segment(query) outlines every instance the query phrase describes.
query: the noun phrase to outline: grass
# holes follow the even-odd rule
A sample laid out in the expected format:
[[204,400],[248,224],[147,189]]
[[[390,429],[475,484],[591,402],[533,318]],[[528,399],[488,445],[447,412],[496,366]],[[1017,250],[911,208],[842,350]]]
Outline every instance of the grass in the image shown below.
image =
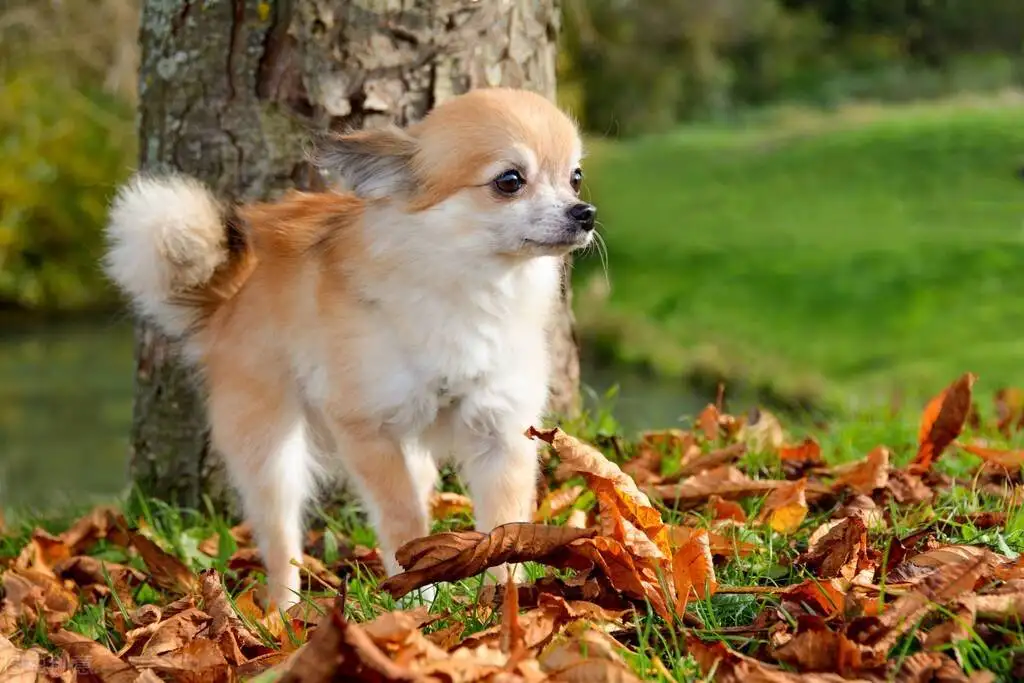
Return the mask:
[[[888,524],[871,530],[869,546],[886,554],[897,540],[927,528],[934,542],[979,545],[1015,560],[1024,550],[1024,512],[1006,497],[985,493],[979,488],[957,486],[941,492],[931,504],[900,505],[890,502],[883,510]],[[229,521],[212,511],[182,510],[132,494],[123,506],[126,518],[195,571],[216,568],[232,588],[231,600],[236,600],[246,586],[229,560],[237,547],[231,539]],[[740,528],[738,540],[753,542],[759,550],[748,556],[731,558],[715,567],[720,585],[766,588],[796,584],[816,576],[794,560],[807,547],[809,534],[835,514],[835,508],[813,509],[795,534],[787,536],[753,523]],[[797,427],[786,435],[790,444],[810,434],[818,441],[829,464],[859,459],[878,443],[891,447],[894,468],[904,466],[915,455],[918,416],[915,411],[897,414],[865,413],[858,418],[808,431]],[[627,661],[645,680],[686,681],[701,679],[696,661],[685,652],[681,634],[648,610],[631,622],[631,635],[619,636],[631,646]],[[690,608],[704,625],[691,631],[705,639],[721,639],[737,650],[749,652],[767,644],[766,632],[729,633],[752,623],[768,606],[780,607],[779,597],[771,593],[735,593],[723,591]],[[967,639],[949,645],[949,653],[958,655],[966,671],[990,670],[1006,681],[1024,654],[1024,633],[1019,625],[1009,623],[999,626],[1001,636],[970,630]],[[464,638],[500,623],[499,612],[481,612],[476,606],[482,586],[480,577],[442,584],[430,612],[444,616],[428,630],[440,630],[458,621],[465,624]],[[374,536],[355,504],[316,509],[312,525],[325,531],[318,558],[331,567],[339,562],[341,548],[357,545],[374,546]],[[378,578],[358,566],[349,568],[347,615],[359,623],[397,608],[409,607],[377,589]],[[116,650],[124,643],[123,628],[116,627],[117,615],[128,613],[116,603],[84,603],[67,627]],[[37,526],[57,534],[81,511],[69,510],[58,518],[16,517],[0,537],[0,566],[18,554]],[[618,459],[612,438],[621,436],[613,416],[601,411],[565,426],[566,431],[601,446],[608,457]],[[738,464],[745,472],[758,479],[782,479],[786,476],[777,455],[750,451]],[[950,452],[939,462],[938,469],[946,475],[970,479],[978,460]],[[138,556],[103,541],[90,551],[97,557],[147,570]],[[27,627],[13,638],[21,647],[39,646],[55,651],[44,627]],[[1006,513],[1005,525],[979,529],[970,520],[970,514],[986,511]],[[146,583],[132,595],[136,604],[165,604],[168,598]],[[434,532],[466,527],[472,520],[463,513],[434,522]],[[896,658],[920,649],[912,634],[901,637],[893,651]],[[751,520],[765,503],[764,496],[753,496],[740,503]],[[222,545],[213,557],[199,549],[203,540],[219,535]],[[666,522],[683,523],[683,514],[665,507],[660,508]],[[448,491],[463,491],[456,480],[446,479]],[[541,576],[544,568],[530,564],[532,579]],[[593,505],[593,496],[583,496],[575,506]],[[296,647],[304,637],[297,632],[288,636]],[[310,599],[333,593],[316,587]]]
[[887,399],[896,386],[911,399],[967,368],[979,373],[982,389],[1024,381],[1024,343],[1019,332],[1024,315],[1024,128],[1020,98],[1005,96],[986,100],[961,99],[940,104],[850,108],[825,117],[791,112],[752,119],[744,125],[687,127],[669,135],[628,142],[593,141],[587,170],[589,195],[597,203],[609,254],[610,292],[597,258],[583,258],[576,267],[577,313],[585,341],[622,361],[645,363],[664,375],[703,373],[772,386],[782,393],[861,406]]

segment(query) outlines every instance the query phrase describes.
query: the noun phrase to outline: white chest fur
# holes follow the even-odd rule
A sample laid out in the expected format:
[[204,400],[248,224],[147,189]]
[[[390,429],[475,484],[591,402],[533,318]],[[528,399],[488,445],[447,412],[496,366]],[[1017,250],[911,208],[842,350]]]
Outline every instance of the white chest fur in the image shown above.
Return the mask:
[[417,433],[433,422],[439,410],[459,401],[474,401],[517,412],[529,412],[544,399],[547,387],[546,326],[551,304],[559,289],[559,261],[552,258],[542,258],[512,265],[490,273],[481,269],[425,279],[405,277],[366,285],[364,292],[374,333],[360,340],[360,384],[369,409],[378,419],[403,435]]

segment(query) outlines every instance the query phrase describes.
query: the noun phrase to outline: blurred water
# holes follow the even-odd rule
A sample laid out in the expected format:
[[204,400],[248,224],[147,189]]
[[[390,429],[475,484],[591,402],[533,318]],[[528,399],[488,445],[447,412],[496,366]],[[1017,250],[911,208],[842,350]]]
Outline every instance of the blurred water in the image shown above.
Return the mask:
[[[130,321],[123,315],[105,314],[86,319],[58,322],[0,321],[0,505],[43,509],[82,503],[119,493],[126,484],[126,459],[132,407],[133,365],[133,335]],[[647,428],[673,426],[681,415],[698,411],[708,400],[693,396],[682,383],[659,380],[617,368],[606,367],[585,358],[583,372],[588,406],[615,384],[621,387],[611,406],[618,421],[629,431]]]

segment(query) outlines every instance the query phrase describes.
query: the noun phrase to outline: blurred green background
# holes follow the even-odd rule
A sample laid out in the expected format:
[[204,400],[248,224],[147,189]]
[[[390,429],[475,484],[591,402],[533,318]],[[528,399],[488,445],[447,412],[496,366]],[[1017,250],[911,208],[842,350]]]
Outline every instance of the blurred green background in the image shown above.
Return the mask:
[[[1024,382],[1024,2],[1013,0],[563,0],[559,98],[581,121],[589,140],[586,191],[598,205],[608,260],[593,252],[578,259],[574,273],[585,381],[594,400],[617,385],[614,412],[628,429],[667,425],[712,398],[720,381],[740,403],[758,401],[779,409],[847,414],[865,407],[923,400],[965,369],[979,373],[979,392]],[[131,324],[97,266],[106,202],[136,163],[134,127],[137,5],[135,0],[8,0],[0,10],[0,151],[0,502],[29,503],[47,497],[103,495],[122,485],[132,389]]]

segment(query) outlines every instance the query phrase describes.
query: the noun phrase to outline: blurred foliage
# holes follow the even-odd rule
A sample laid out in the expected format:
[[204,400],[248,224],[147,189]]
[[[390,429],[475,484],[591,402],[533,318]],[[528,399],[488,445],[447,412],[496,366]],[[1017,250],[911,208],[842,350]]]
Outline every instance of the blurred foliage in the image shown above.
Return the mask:
[[1017,0],[642,0],[566,0],[560,83],[570,88],[577,115],[588,129],[598,134],[629,135],[665,130],[683,120],[727,118],[752,107],[782,101],[831,106],[864,99],[891,101],[930,98],[968,90],[987,91],[1021,84],[1024,67],[1024,2]]
[[76,0],[69,2],[10,0],[0,14],[0,69],[4,106],[0,108],[0,152],[5,162],[0,166],[0,305],[32,309],[71,310],[110,302],[112,295],[98,264],[101,247],[101,228],[112,189],[134,166],[136,144],[133,121],[136,14],[133,3],[120,0]]

